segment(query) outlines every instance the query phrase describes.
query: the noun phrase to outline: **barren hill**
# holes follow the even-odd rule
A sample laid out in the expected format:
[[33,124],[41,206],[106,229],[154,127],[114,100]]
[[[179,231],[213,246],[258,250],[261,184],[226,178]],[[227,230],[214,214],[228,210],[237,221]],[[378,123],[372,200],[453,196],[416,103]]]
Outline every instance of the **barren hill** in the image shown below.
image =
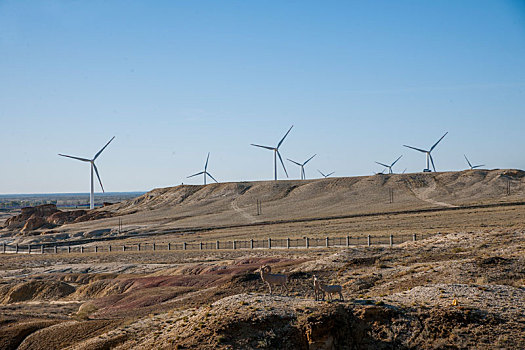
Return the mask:
[[[357,216],[365,214],[384,214],[479,205],[518,202],[525,198],[525,172],[520,170],[468,170],[458,172],[397,174],[322,179],[226,183],[204,185],[183,185],[174,187],[155,189],[135,199],[104,207],[114,217],[80,223],[67,224],[53,231],[56,233],[100,235],[116,234],[119,219],[123,221],[123,232],[150,232],[183,229],[191,230],[215,228],[249,227],[281,223]],[[261,214],[257,214],[257,200],[262,203]]]
[[232,205],[250,211],[251,207],[255,208],[256,199],[262,201],[266,211],[283,218],[341,214],[351,212],[381,211],[385,209],[384,204],[389,202],[389,189],[393,189],[397,208],[414,208],[423,206],[447,206],[504,201],[508,200],[506,189],[510,180],[513,195],[523,194],[525,179],[525,172],[518,170],[469,170],[460,172],[400,174],[306,180],[225,183],[205,185],[184,185],[153,190],[137,198],[109,207],[124,213],[129,212],[159,210],[177,210],[183,212],[189,211],[198,215],[231,210]]
[[[149,223],[157,225],[163,223],[173,227],[197,227],[243,224],[265,221],[297,219],[380,212],[503,202],[523,200],[525,192],[525,172],[520,170],[468,170],[459,172],[401,174],[303,180],[226,183],[203,185],[184,185],[153,190],[135,199],[104,208],[126,216],[124,220],[128,223],[144,224]],[[262,214],[257,216],[257,200],[262,202]],[[506,194],[509,181],[511,188],[510,196]],[[390,203],[390,188],[393,192],[393,203]]]

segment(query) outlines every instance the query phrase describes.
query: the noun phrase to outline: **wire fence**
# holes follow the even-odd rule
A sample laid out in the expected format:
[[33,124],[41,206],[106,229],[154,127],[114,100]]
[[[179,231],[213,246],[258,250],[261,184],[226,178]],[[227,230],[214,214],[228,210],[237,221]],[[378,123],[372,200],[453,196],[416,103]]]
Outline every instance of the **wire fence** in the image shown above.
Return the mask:
[[433,234],[409,234],[407,235],[397,235],[381,236],[369,235],[365,236],[315,237],[289,238],[275,238],[259,239],[198,242],[137,243],[108,245],[72,245],[68,246],[63,243],[59,245],[47,244],[36,245],[0,244],[0,253],[7,254],[19,253],[24,254],[48,254],[71,253],[98,253],[144,251],[164,251],[229,250],[276,249],[303,249],[360,246],[394,246],[409,241],[414,241],[427,238]]

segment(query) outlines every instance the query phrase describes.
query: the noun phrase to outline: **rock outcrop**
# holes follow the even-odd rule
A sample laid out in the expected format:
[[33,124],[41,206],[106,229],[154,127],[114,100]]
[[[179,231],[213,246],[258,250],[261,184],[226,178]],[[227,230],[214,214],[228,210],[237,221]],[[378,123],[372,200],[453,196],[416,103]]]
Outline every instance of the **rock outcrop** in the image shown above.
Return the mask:
[[62,225],[68,223],[73,222],[80,217],[81,217],[87,214],[87,210],[75,210],[73,211],[57,211],[47,218],[47,222],[48,222],[54,225]]
[[64,297],[74,292],[75,288],[67,283],[59,281],[44,281],[34,280],[32,281],[24,282],[0,289],[0,304],[7,304],[25,301],[42,300],[56,300]]
[[58,209],[55,204],[46,204],[38,206],[22,208],[21,213],[6,220],[2,228],[9,230],[19,230],[23,233],[27,233],[39,229],[47,229],[52,228],[66,224],[94,220],[111,217],[113,214],[107,211],[92,211],[82,210],[62,211]]
[[[33,207],[26,207],[21,209],[21,214],[12,217],[6,220],[3,227],[10,229],[24,229],[29,222],[28,229],[38,228],[44,225],[46,222],[45,218],[46,218],[59,211],[55,204],[46,204]],[[40,220],[38,218],[44,219]]]
[[51,228],[55,226],[49,224],[43,217],[33,215],[27,220],[22,229],[21,232],[26,232],[35,230],[39,228]]

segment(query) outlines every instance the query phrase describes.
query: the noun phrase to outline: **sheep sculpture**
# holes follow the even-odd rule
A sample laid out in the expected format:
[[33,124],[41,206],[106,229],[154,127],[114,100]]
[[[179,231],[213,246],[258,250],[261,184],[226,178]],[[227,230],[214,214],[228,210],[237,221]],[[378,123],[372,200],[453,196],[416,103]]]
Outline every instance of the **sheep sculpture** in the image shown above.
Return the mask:
[[342,286],[338,285],[328,285],[322,284],[315,274],[313,277],[314,285],[314,296],[316,301],[321,300],[320,297],[322,293],[322,299],[324,302],[325,298],[325,293],[329,294],[328,295],[328,300],[331,301],[333,300],[332,294],[339,294],[340,300],[344,302],[344,299],[342,293]]
[[272,274],[271,271],[271,267],[267,265],[265,265],[260,267],[260,274],[262,281],[266,283],[269,287],[270,295],[272,295],[272,285],[280,285],[280,286],[285,288],[286,292],[288,292],[287,283],[288,279],[287,275],[281,274]]

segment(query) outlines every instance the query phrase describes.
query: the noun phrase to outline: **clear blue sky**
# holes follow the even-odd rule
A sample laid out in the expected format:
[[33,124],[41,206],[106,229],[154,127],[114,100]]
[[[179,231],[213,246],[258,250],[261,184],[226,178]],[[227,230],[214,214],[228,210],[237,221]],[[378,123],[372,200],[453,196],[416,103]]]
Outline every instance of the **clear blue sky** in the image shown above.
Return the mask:
[[[0,193],[89,192],[89,164],[56,156],[61,153],[90,158],[115,134],[116,138],[97,162],[106,191],[133,191],[189,183],[200,184],[201,178],[185,179],[203,167],[207,151],[211,152],[209,171],[220,181],[260,180],[273,178],[272,152],[252,147],[250,142],[274,146],[292,124],[296,125],[281,148],[283,156],[302,161],[318,153],[306,169],[307,178],[317,176],[317,169],[340,176],[366,175],[382,169],[373,161],[390,162],[404,154],[394,170],[420,171],[424,166],[424,155],[401,146],[407,144],[422,148],[430,147],[446,130],[450,132],[433,153],[438,171],[459,170],[467,166],[462,154],[467,154],[473,163],[486,164],[488,168],[525,168],[525,1],[75,1],[0,1],[0,161]],[[299,178],[299,167],[286,163],[291,178]]]

